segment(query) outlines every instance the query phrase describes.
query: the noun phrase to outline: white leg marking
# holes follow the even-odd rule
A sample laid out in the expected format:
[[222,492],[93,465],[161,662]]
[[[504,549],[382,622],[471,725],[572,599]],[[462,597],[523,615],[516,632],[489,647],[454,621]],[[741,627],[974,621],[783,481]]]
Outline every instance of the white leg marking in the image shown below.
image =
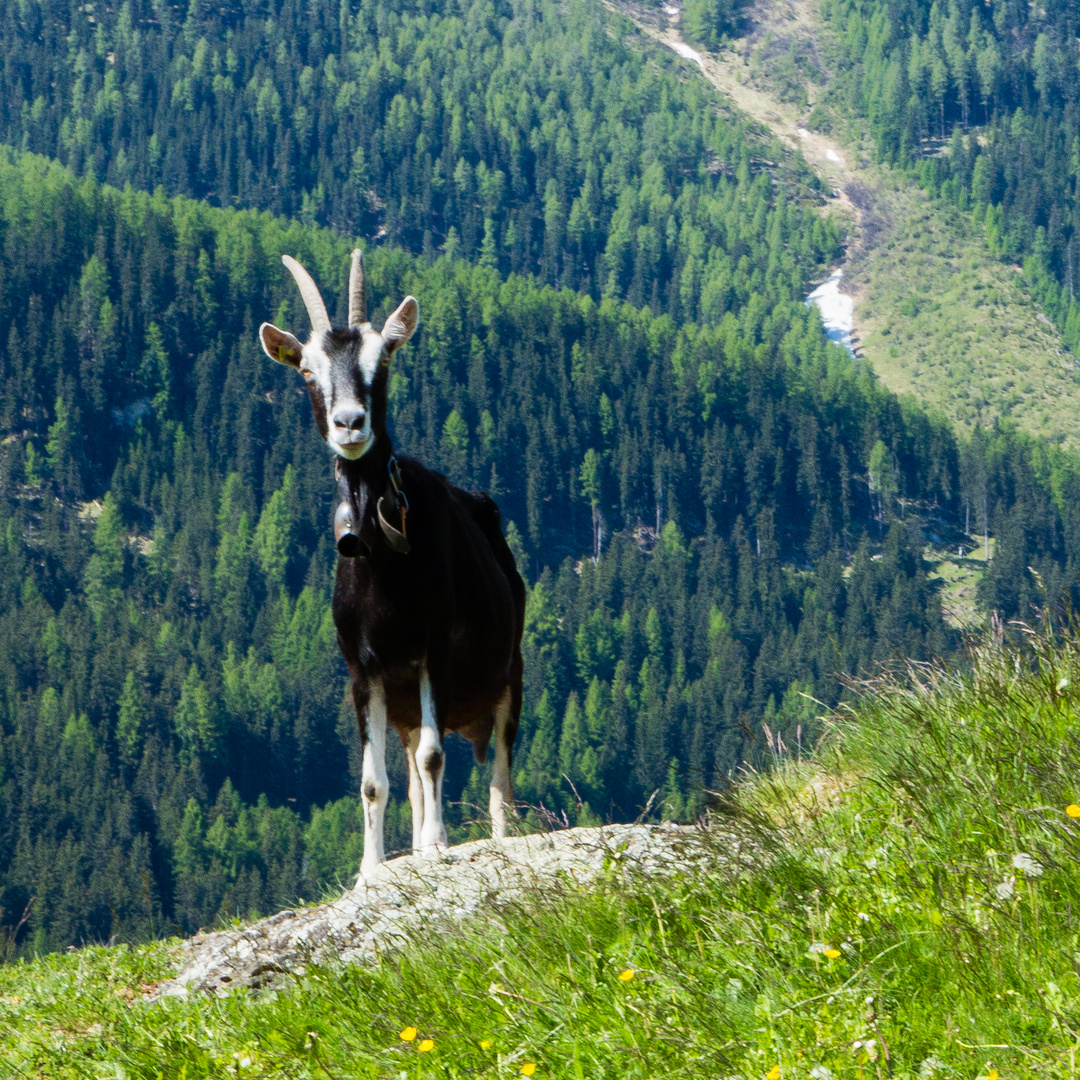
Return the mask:
[[424,820],[424,795],[416,757],[420,743],[420,729],[410,730],[406,756],[409,773],[409,786],[408,790],[412,816],[412,848],[414,853],[418,853],[421,848],[422,827]]
[[434,854],[449,844],[442,817],[441,796],[444,767],[444,756],[436,718],[434,698],[426,663],[422,662],[420,668],[420,690],[422,721],[415,759],[422,787],[424,808],[423,821],[420,833],[420,850],[426,854]]
[[368,877],[385,859],[384,846],[384,823],[389,787],[385,761],[387,717],[384,687],[381,679],[373,678],[369,685],[369,698],[367,710],[366,737],[363,748],[362,781],[362,797],[365,825],[364,850],[360,871],[360,878]]
[[512,806],[512,788],[510,768],[510,749],[507,745],[505,734],[509,719],[511,700],[511,692],[509,686],[496,707],[493,735],[495,743],[495,759],[489,792],[489,809],[492,825],[492,838],[502,840],[506,834],[506,824],[507,806]]

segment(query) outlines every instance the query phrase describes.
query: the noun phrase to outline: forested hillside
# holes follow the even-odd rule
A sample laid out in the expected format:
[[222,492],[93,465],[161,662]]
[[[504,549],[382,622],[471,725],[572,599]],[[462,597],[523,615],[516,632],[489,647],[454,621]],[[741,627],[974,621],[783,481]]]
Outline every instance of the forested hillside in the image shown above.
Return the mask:
[[[292,283],[278,267],[281,250],[298,253],[340,301],[350,242],[323,231],[262,216],[101,188],[39,158],[9,156],[0,171],[5,277],[4,528],[2,810],[5,919],[17,923],[29,902],[37,946],[198,926],[218,912],[266,910],[348,874],[357,851],[355,731],[329,616],[331,467],[291,373],[264,360],[252,331],[262,313],[303,326]],[[921,657],[948,647],[939,609],[901,515],[916,506],[954,522],[978,495],[1014,506],[1018,529],[1035,522],[1026,498],[1058,521],[1045,478],[1008,439],[960,465],[948,430],[899,405],[826,338],[804,305],[755,299],[713,331],[684,327],[613,301],[601,303],[458,262],[375,252],[369,261],[373,300],[382,312],[407,290],[424,299],[421,336],[394,361],[395,438],[463,482],[485,484],[498,494],[532,591],[526,639],[527,686],[518,793],[574,820],[635,814],[656,788],[669,815],[690,814],[768,729],[772,738],[812,740],[815,703],[837,700],[835,673],[899,655]],[[461,745],[452,756],[448,789],[475,801],[484,784]],[[601,526],[599,562],[590,561],[594,504]],[[1000,589],[1025,589],[1023,569],[1014,567]]]
[[[530,592],[525,641],[526,699],[517,760],[517,794],[533,805],[531,823],[635,817],[654,795],[653,814],[690,818],[742,762],[814,740],[816,714],[842,694],[836,673],[954,648],[921,557],[924,532],[949,543],[990,527],[997,544],[983,599],[988,609],[1026,618],[1041,599],[1031,565],[1055,593],[1080,569],[1080,467],[1066,454],[1000,431],[959,447],[948,426],[882,390],[867,369],[828,341],[803,295],[838,254],[840,238],[804,165],[728,116],[702,83],[628,47],[599,8],[573,1],[545,6],[182,8],[2,6],[0,110],[11,147],[0,151],[0,844],[0,918],[20,950],[155,935],[309,899],[355,872],[359,854],[358,745],[329,611],[331,463],[292,373],[264,359],[254,333],[264,318],[305,334],[306,316],[279,256],[288,251],[310,268],[341,317],[348,251],[365,236],[376,320],[409,291],[420,299],[421,331],[394,359],[390,408],[397,447],[496,497]],[[446,793],[458,837],[472,829],[487,777],[451,739]],[[401,758],[395,759],[390,847],[406,841]]]
[[[755,219],[732,210],[727,196],[742,175],[774,168],[783,150],[748,137],[743,122],[717,114],[717,99],[703,82],[682,79],[623,44],[621,26],[596,3],[365,0],[355,9],[335,2],[173,6],[138,0],[117,6],[47,3],[29,6],[6,0],[0,6],[0,137],[10,144],[51,156],[98,180],[208,199],[218,205],[268,209],[429,255],[442,248],[504,271],[533,273],[545,281],[666,311],[681,320],[722,318],[746,246],[742,225]],[[824,220],[808,218],[788,248],[806,281],[817,261],[835,254],[837,235]],[[786,167],[782,185],[796,201],[820,187],[809,169]]]
[[[836,98],[868,118],[881,158],[914,167],[927,188],[968,208],[983,226],[990,248],[1013,261],[1022,261],[1047,310],[1062,330],[1069,347],[1080,356],[1080,305],[1075,301],[1080,252],[1074,235],[1080,222],[1080,83],[1078,79],[1080,10],[1074,2],[1034,5],[1018,0],[997,0],[991,5],[971,0],[903,0],[823,0],[821,11],[834,33],[840,72]],[[947,143],[949,152],[940,157],[938,148]]]
[[[292,374],[264,360],[252,331],[265,313],[300,329],[300,303],[277,258],[286,249],[304,259],[339,302],[350,243],[329,232],[249,213],[99,187],[39,158],[9,156],[0,170],[5,276],[3,511],[5,527],[3,810],[6,918],[17,922],[31,896],[40,944],[145,932],[170,920],[189,930],[224,910],[266,909],[347,870],[355,850],[310,826],[305,859],[300,817],[355,790],[355,734],[329,614],[331,466]],[[528,683],[519,786],[522,796],[576,816],[634,815],[658,786],[676,814],[736,765],[763,713],[789,740],[814,709],[799,693],[836,700],[833,670],[900,653],[920,656],[946,645],[938,607],[899,515],[900,500],[957,509],[957,455],[950,435],[857,376],[803,304],[755,295],[713,330],[684,327],[619,302],[593,300],[459,262],[373,252],[370,285],[379,310],[407,291],[423,298],[422,334],[396,361],[392,394],[397,445],[499,495],[524,570],[534,585],[526,643]],[[450,791],[479,783],[462,751],[452,758]],[[358,823],[342,805],[318,828],[355,833]],[[738,204],[751,207],[764,177],[738,188]],[[873,561],[866,543],[888,534],[884,559]],[[594,508],[604,554],[592,565]],[[843,578],[843,552],[859,550],[850,577]],[[565,772],[589,805],[578,811]],[[874,491],[865,475],[876,446]]]

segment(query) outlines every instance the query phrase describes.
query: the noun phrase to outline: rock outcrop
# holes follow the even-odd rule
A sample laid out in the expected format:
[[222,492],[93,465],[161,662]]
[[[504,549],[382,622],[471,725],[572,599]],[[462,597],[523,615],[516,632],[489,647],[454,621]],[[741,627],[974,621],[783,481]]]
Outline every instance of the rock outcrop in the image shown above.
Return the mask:
[[235,989],[267,986],[288,972],[300,973],[308,962],[366,962],[410,941],[419,929],[444,928],[467,917],[491,918],[498,927],[500,907],[541,887],[588,885],[603,874],[630,875],[669,874],[691,869],[715,857],[716,833],[705,834],[687,826],[640,824],[571,829],[546,834],[472,842],[453,847],[436,858],[407,855],[384,863],[370,879],[360,881],[339,899],[317,906],[284,911],[246,927],[200,934],[184,943],[181,971],[157,989],[160,995],[184,995],[194,991],[221,995]]

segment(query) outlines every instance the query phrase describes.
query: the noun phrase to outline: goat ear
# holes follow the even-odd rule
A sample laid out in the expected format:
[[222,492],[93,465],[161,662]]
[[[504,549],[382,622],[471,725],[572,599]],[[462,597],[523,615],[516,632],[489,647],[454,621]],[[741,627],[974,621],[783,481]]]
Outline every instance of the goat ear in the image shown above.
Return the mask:
[[264,323],[260,326],[259,333],[260,341],[265,352],[271,359],[295,368],[299,367],[301,357],[302,345],[292,334],[281,330],[269,323]]
[[405,298],[394,313],[387,319],[382,331],[382,336],[386,344],[387,353],[392,353],[401,345],[408,341],[416,329],[418,322],[418,304],[415,298],[410,295]]

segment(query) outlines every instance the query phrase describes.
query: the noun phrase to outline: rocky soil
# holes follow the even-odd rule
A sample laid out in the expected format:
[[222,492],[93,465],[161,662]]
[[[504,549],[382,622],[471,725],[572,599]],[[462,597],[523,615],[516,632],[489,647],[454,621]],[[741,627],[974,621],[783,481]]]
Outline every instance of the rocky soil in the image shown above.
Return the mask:
[[223,994],[235,989],[266,987],[287,973],[301,973],[307,963],[370,962],[392,949],[470,917],[490,920],[497,933],[508,915],[507,906],[539,890],[585,887],[603,875],[654,875],[691,870],[723,854],[725,860],[738,858],[739,842],[717,843],[718,834],[681,826],[640,824],[571,829],[547,834],[471,842],[451,848],[438,857],[404,856],[384,863],[370,879],[363,880],[337,900],[317,906],[284,911],[246,927],[200,934],[184,943],[179,974],[157,988],[160,995],[185,995],[192,992]]

